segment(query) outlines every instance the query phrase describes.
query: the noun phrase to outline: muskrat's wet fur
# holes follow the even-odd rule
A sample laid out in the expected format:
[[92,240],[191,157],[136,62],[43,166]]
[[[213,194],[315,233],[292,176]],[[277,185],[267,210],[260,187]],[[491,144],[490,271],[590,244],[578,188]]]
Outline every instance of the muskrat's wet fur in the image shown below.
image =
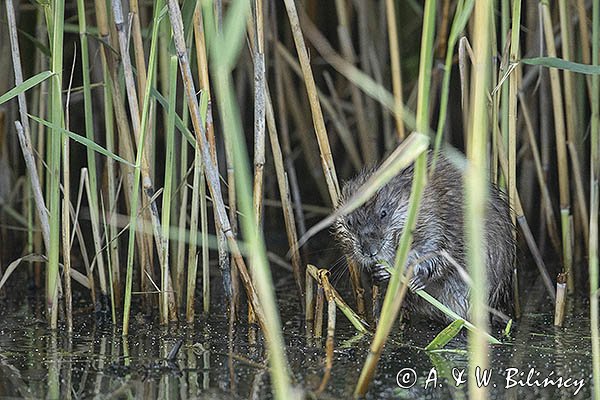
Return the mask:
[[[464,318],[468,318],[469,302],[469,287],[454,264],[449,260],[453,260],[466,271],[466,253],[464,231],[464,196],[462,172],[445,157],[440,154],[433,175],[428,177],[428,181],[423,193],[412,243],[406,263],[415,265],[409,292],[404,302],[409,314],[447,322],[446,316],[412,292],[419,289],[424,289],[442,303]],[[348,215],[338,218],[334,224],[335,236],[347,257],[370,271],[375,283],[389,280],[389,274],[381,264],[381,259],[393,267],[397,248],[406,220],[413,173],[413,166],[402,171],[383,187],[366,203]],[[488,288],[488,306],[508,313],[512,303],[512,271],[515,258],[515,245],[512,233],[513,227],[506,198],[494,185],[490,185],[489,196],[485,219],[486,265]],[[350,198],[376,170],[364,170],[343,186],[341,204]],[[431,162],[431,155],[428,156],[428,168]]]

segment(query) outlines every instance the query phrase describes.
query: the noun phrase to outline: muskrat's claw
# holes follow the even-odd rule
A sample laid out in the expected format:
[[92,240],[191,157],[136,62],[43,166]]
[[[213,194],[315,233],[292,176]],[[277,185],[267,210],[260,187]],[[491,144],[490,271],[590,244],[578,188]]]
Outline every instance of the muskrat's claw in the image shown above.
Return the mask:
[[425,289],[425,283],[422,276],[416,275],[410,280],[409,284],[409,288],[413,293],[419,290],[421,290]]
[[384,266],[379,264],[374,266],[371,269],[371,276],[373,283],[378,285],[379,284],[385,282],[389,280],[391,275],[390,274]]
[[412,277],[408,284],[409,288],[413,293],[419,290],[424,290],[428,282],[427,281],[427,277],[428,275],[426,269],[420,264],[414,265],[413,273]]

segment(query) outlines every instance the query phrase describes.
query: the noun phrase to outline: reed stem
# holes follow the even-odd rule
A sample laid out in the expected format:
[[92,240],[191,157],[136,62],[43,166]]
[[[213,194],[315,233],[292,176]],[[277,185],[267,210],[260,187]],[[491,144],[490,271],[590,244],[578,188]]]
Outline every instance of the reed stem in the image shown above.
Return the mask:
[[[487,143],[489,126],[488,119],[488,101],[491,72],[490,53],[491,18],[493,11],[492,2],[488,0],[476,1],[474,12],[474,53],[471,95],[471,117],[469,121],[469,138],[467,150],[468,165],[465,175],[465,225],[468,271],[472,281],[470,291],[470,308],[471,320],[478,329],[470,332],[468,337],[469,355],[469,374],[474,377],[477,369],[486,369],[489,364],[487,336],[488,328],[486,260],[485,228],[484,224],[487,205],[488,186],[487,169]],[[470,398],[483,399],[487,397],[487,388],[472,379],[468,383]]]
[[[570,208],[570,197],[568,163],[567,155],[565,125],[563,114],[563,98],[561,92],[559,72],[555,69],[549,69],[552,99],[558,169],[558,175],[562,237],[562,243],[563,247],[562,251],[564,271],[567,275],[567,284],[570,292],[574,286],[572,266],[573,265],[572,254],[571,231],[570,217],[571,213]],[[550,57],[556,57],[556,48],[553,35],[553,25],[551,19],[549,1],[543,0],[541,4],[543,24],[543,29],[545,37],[545,43]]]
[[[160,224],[154,202],[152,198],[154,193],[145,160],[144,150],[150,104],[150,91],[151,85],[146,85],[140,125],[139,112],[134,87],[130,87],[128,82],[128,96],[134,129],[138,144],[134,174],[133,191],[131,199],[131,210],[129,232],[129,240],[127,262],[126,294],[125,296],[123,322],[123,335],[127,337],[129,330],[129,321],[131,302],[135,236],[138,223],[138,204],[140,188],[149,199],[150,204],[155,206],[150,213],[153,217],[152,223],[158,249],[161,268],[166,270],[168,275],[168,267],[161,256],[165,254],[162,248],[163,242],[160,231]],[[153,77],[156,62],[159,24],[161,20],[159,16],[164,4],[163,0],[158,0],[155,5],[149,61],[148,77]],[[129,80],[133,84],[133,77],[130,71],[131,67],[122,32],[123,27],[121,25],[120,34],[120,44],[124,62],[126,81]],[[116,24],[122,23],[122,15],[120,15],[120,0],[113,0],[113,8]],[[161,320],[165,319],[168,312],[165,308]],[[139,187],[142,180],[142,168],[143,170],[143,188]]]
[[[591,79],[592,94],[591,107],[591,124],[590,185],[590,202],[589,251],[590,311],[590,321],[592,353],[593,383],[593,395],[594,399],[600,399],[600,337],[599,304],[599,264],[598,247],[599,243],[598,220],[600,197],[599,181],[600,177],[600,77],[597,73]],[[594,0],[592,7],[592,65],[600,65],[600,0]]]
[[397,18],[393,0],[386,0],[386,17],[388,28],[388,33],[390,54],[392,81],[396,112],[394,116],[396,127],[396,132],[400,141],[404,139],[406,135],[402,118],[403,108],[403,97],[402,80],[397,25],[396,17]]
[[[517,107],[519,76],[518,71],[513,71],[509,78],[507,119],[508,131],[502,133],[508,137],[508,172],[507,181],[511,220],[515,227],[512,233],[516,244],[516,217],[515,210],[517,183],[517,159],[516,155],[517,141]],[[510,46],[509,68],[513,65],[518,62],[519,53],[521,12],[521,0],[513,0]],[[518,318],[520,314],[519,290],[517,268],[516,263],[513,267],[513,293],[515,314]]]
[[[53,129],[51,136],[49,149],[50,153],[49,166],[50,177],[49,186],[50,238],[48,254],[48,268],[46,280],[47,314],[51,329],[58,329],[58,289],[60,285],[59,280],[60,226],[60,176],[62,143],[67,140],[64,134],[59,129]],[[51,41],[52,53],[51,70],[54,74],[51,79],[51,111],[50,120],[55,127],[63,127],[62,88],[63,50],[64,11],[64,0],[54,0],[52,4],[52,21],[47,25],[52,26],[53,35]]]

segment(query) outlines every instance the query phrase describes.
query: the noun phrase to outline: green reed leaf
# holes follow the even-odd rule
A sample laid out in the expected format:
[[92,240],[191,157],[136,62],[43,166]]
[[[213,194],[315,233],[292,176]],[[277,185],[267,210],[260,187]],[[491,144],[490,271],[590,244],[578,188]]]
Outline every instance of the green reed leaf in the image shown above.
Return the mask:
[[65,134],[75,141],[103,155],[130,166],[135,168],[135,165],[115,154],[111,152],[94,142],[85,137],[65,129],[50,122],[32,115],[28,113],[28,116],[37,122],[53,130],[58,131]]
[[550,57],[539,57],[535,58],[531,58],[521,59],[521,62],[528,65],[533,65],[544,66],[550,68],[555,68],[559,69],[566,70],[577,73],[592,75],[600,74],[600,66],[578,63],[570,61],[565,60],[560,58]]
[[0,104],[2,104],[24,92],[36,86],[53,75],[52,71],[43,71],[28,79],[7,92],[0,97]]
[[442,348],[460,332],[462,328],[465,324],[465,321],[461,319],[457,319],[452,322],[437,335],[425,348],[425,350],[437,350]]

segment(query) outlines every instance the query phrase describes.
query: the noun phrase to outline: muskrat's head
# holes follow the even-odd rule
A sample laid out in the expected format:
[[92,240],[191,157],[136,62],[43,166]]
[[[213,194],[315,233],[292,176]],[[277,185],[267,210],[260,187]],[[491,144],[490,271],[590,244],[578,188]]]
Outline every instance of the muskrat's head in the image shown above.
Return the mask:
[[[346,256],[355,261],[363,267],[371,267],[384,261],[393,267],[398,242],[405,223],[410,192],[410,181],[401,176],[396,176],[360,207],[347,215],[339,217],[333,224],[334,233]],[[340,204],[343,204],[351,198],[374,172],[374,170],[368,170],[360,173],[343,186]]]

